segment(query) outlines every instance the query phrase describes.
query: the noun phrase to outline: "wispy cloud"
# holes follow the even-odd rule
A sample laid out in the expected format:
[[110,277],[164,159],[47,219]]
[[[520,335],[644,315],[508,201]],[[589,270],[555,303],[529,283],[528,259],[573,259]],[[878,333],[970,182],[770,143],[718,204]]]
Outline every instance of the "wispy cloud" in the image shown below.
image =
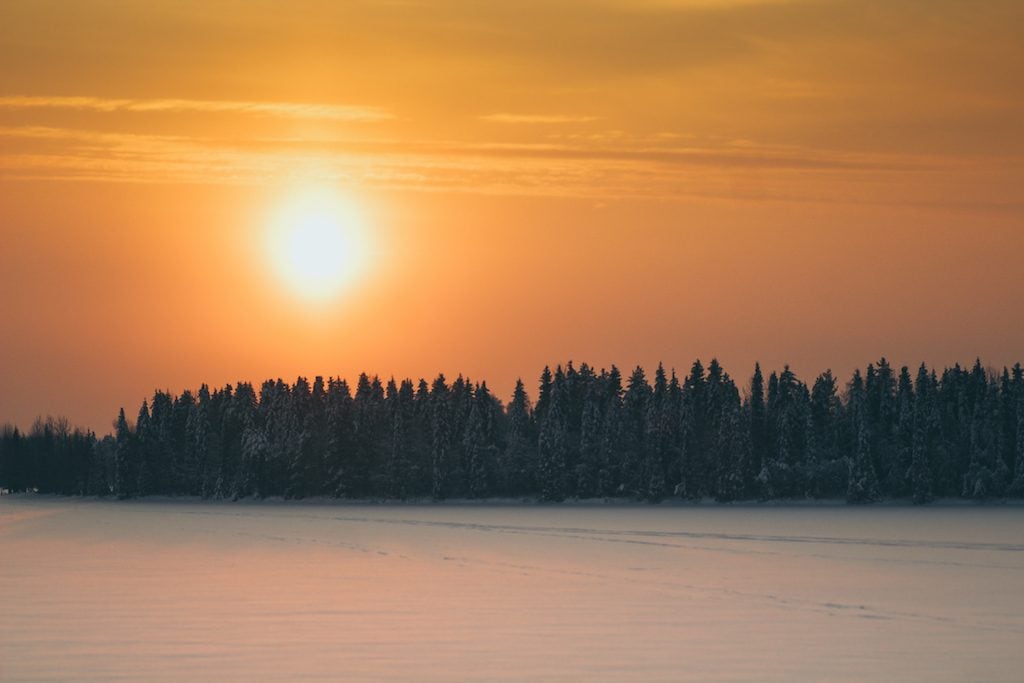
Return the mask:
[[480,120],[494,123],[515,124],[556,124],[585,123],[597,121],[600,117],[590,116],[566,115],[529,115],[502,113],[479,116]]
[[338,136],[313,139],[290,137],[189,137],[106,132],[38,126],[0,126],[0,179],[95,180],[109,182],[173,182],[215,184],[265,184],[315,173],[317,178],[357,186],[408,190],[503,195],[575,197],[591,199],[641,197],[665,200],[693,197],[739,201],[767,201],[962,207],[969,201],[984,209],[1009,210],[999,192],[966,192],[966,186],[986,187],[984,173],[960,159],[859,154],[795,147],[762,145],[752,141],[688,139],[689,146],[680,146],[678,138],[615,136],[615,142],[584,139],[558,144],[471,143],[453,140],[411,140]]
[[235,113],[277,117],[371,122],[395,119],[394,114],[380,107],[350,105],[220,100],[168,99],[127,99],[68,96],[45,97],[39,96],[0,96],[0,109],[61,109],[88,110],[98,112],[184,112]]

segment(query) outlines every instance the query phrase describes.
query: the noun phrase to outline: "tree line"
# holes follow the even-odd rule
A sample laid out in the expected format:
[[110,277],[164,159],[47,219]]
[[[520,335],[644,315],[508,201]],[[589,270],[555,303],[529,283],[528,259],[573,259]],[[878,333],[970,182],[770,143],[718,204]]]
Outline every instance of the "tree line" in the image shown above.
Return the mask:
[[1024,372],[1019,364],[996,373],[981,366],[947,368],[940,374],[922,364],[913,376],[907,366],[897,371],[883,358],[841,386],[828,370],[806,385],[788,367],[765,378],[758,364],[743,392],[715,359],[706,368],[698,359],[683,379],[659,366],[651,382],[641,366],[624,378],[617,367],[598,371],[586,364],[543,369],[535,404],[520,380],[506,406],[486,386],[466,378],[387,382],[362,374],[353,390],[343,378],[265,381],[258,390],[250,383],[173,394],[158,390],[131,421],[122,408],[110,434],[100,438],[58,419],[38,420],[26,434],[9,425],[0,430],[0,488],[74,495],[182,495],[219,498],[324,496],[361,499],[535,498],[541,500],[620,498],[655,502],[668,498],[728,501],[844,498],[852,504],[899,498],[924,503],[936,498],[983,499],[1024,496]]

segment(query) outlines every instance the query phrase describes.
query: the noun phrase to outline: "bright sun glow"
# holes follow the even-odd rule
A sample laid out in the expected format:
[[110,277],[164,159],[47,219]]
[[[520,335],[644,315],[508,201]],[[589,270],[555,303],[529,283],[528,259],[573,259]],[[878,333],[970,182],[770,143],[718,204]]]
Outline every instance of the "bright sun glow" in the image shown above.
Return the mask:
[[276,211],[270,226],[268,243],[269,257],[276,273],[283,282],[296,293],[307,299],[320,301],[334,297],[356,280],[368,266],[368,237],[366,227],[356,207],[329,189],[303,190],[292,195]]

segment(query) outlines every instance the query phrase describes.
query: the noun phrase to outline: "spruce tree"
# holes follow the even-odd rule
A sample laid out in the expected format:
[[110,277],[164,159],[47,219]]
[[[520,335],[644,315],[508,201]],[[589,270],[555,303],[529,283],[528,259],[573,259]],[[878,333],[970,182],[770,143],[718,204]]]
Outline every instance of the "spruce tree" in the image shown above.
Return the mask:
[[469,455],[468,476],[469,495],[473,498],[485,498],[493,494],[497,453],[497,448],[494,442],[493,399],[485,382],[475,388],[473,403],[468,420],[464,437],[465,447]]
[[647,475],[644,466],[649,458],[647,451],[650,442],[646,439],[648,412],[650,406],[652,390],[647,382],[643,367],[637,366],[629,379],[623,399],[622,415],[623,419],[622,430],[622,474],[625,493],[633,497],[642,498],[646,496],[648,488]]
[[654,388],[650,396],[644,436],[644,457],[642,465],[644,490],[643,497],[652,502],[660,501],[665,495],[667,466],[672,455],[673,433],[676,422],[670,401],[667,377],[663,364],[659,363],[655,376]]
[[936,405],[935,388],[923,362],[918,371],[916,382],[916,396],[914,404],[912,453],[910,475],[913,502],[920,505],[929,502],[933,499],[933,487],[932,464],[935,435],[939,425]]
[[508,423],[508,433],[504,472],[505,485],[506,491],[513,495],[523,495],[535,492],[535,476],[537,468],[537,436],[533,427],[530,403],[522,380],[517,380],[512,400],[507,409]]
[[767,446],[766,425],[765,386],[761,368],[759,363],[755,363],[755,369],[750,383],[749,406],[749,428],[753,465],[758,473],[763,463],[766,459]]
[[770,376],[766,417],[768,449],[758,476],[758,483],[762,498],[789,497],[801,494],[800,467],[805,463],[806,455],[807,424],[810,398],[807,388],[786,364],[782,373],[778,375],[774,373]]
[[381,475],[382,465],[388,461],[385,452],[389,425],[384,388],[378,376],[370,377],[363,373],[359,378],[353,403],[353,449],[348,471],[349,494],[358,497],[365,497],[382,495],[385,484]]
[[576,469],[575,483],[577,496],[581,498],[592,498],[602,495],[601,479],[604,466],[602,455],[603,427],[602,403],[599,384],[595,382],[588,394],[581,418],[579,459]]
[[538,444],[539,465],[538,473],[541,501],[558,502],[566,498],[566,427],[562,407],[560,387],[556,384],[552,389],[549,405],[540,424]]
[[554,379],[549,366],[545,366],[540,377],[539,382],[538,400],[535,405],[534,412],[538,425],[543,420],[546,415],[551,399],[551,395]]
[[449,390],[443,374],[439,374],[432,384],[431,391],[431,485],[432,496],[438,500],[444,499],[448,495],[452,434],[450,419]]
[[447,477],[448,497],[468,497],[469,491],[470,455],[466,447],[466,433],[470,414],[473,407],[473,386],[470,379],[460,374],[451,385],[449,396],[450,406],[451,452]]
[[968,470],[963,477],[963,490],[961,495],[966,498],[983,499],[1002,496],[1006,492],[1009,476],[1009,469],[1002,459],[998,439],[998,387],[994,384],[986,384],[982,395],[975,395],[974,408],[969,428],[970,432],[970,457]]
[[852,414],[856,440],[849,466],[847,493],[847,501],[851,503],[869,503],[878,499],[878,489],[877,478],[872,457],[867,400],[863,382],[859,373],[856,371],[850,389],[850,409]]
[[888,487],[890,482],[898,488],[902,487],[902,478],[905,472],[890,473],[891,466],[895,465],[899,458],[896,447],[896,430],[898,415],[896,375],[885,357],[878,361],[877,366],[869,365],[866,379],[867,419],[868,432],[871,443],[872,460],[881,486],[885,484],[885,494],[890,495],[894,494]]
[[99,439],[59,418],[39,419],[27,434],[12,428],[0,429],[0,487],[66,494],[195,494],[211,497],[341,495],[355,497],[538,495],[544,499],[622,495],[656,501],[677,481],[679,494],[737,500],[756,493],[765,498],[846,495],[852,503],[909,495],[918,504],[936,496],[993,497],[1024,494],[1024,370],[1018,365],[997,375],[984,370],[979,359],[970,370],[955,366],[938,375],[922,364],[913,383],[906,367],[895,377],[885,358],[867,368],[867,383],[857,370],[845,398],[838,398],[831,372],[821,374],[811,390],[788,369],[768,380],[767,399],[759,364],[744,402],[728,374],[714,359],[705,370],[698,360],[683,384],[660,365],[650,386],[641,367],[634,371],[624,393],[618,368],[596,374],[586,363],[546,371],[540,383],[545,406],[536,420],[521,381],[506,411],[485,386],[461,377],[449,388],[442,377],[431,388],[425,380],[381,383],[379,378],[362,375],[354,398],[343,380],[265,381],[258,395],[249,383],[174,395],[162,390],[143,403],[134,429],[121,410],[111,436]]
[[[196,397],[187,389],[177,396],[167,395],[167,403],[171,406],[166,416],[156,418],[161,422],[160,437],[163,441],[163,447],[158,456],[159,482],[154,493],[168,493],[194,496],[199,494],[201,461],[204,455],[191,440],[193,436],[189,431],[189,418],[194,418]],[[206,445],[204,442],[199,448],[205,449]]]
[[699,498],[709,493],[712,461],[709,451],[711,447],[709,433],[706,378],[704,367],[698,358],[692,365],[689,375],[685,378],[681,391],[681,402],[678,427],[680,443],[679,464],[680,479],[675,488],[675,494],[685,498]]
[[913,447],[915,435],[915,404],[914,385],[907,367],[903,366],[900,371],[896,393],[896,415],[893,444],[889,455],[891,459],[886,468],[887,473],[884,487],[885,495],[891,498],[904,498],[912,492],[911,472],[912,468]]
[[815,380],[811,393],[808,418],[807,455],[803,467],[802,477],[805,483],[805,494],[817,498],[837,498],[845,495],[847,480],[847,466],[839,448],[839,421],[842,408],[837,392],[837,383],[831,371],[827,370]]
[[623,431],[623,391],[621,374],[617,367],[613,365],[605,381],[602,392],[603,422],[601,427],[600,460],[603,466],[599,478],[598,488],[601,495],[610,497],[623,494],[625,490],[625,477],[623,471],[622,455],[625,449]]
[[[742,482],[745,473],[732,471],[735,464],[733,459],[737,454],[732,451],[735,445],[731,431],[731,424],[737,411],[742,407],[738,388],[716,359],[712,359],[708,367],[704,413],[704,436],[706,459],[706,472],[703,478],[703,489],[706,495],[718,496],[718,487],[734,475],[740,477],[739,489],[743,489]],[[748,466],[744,457],[744,467]]]
[[114,488],[120,498],[129,498],[137,495],[138,477],[138,454],[136,441],[126,419],[124,409],[121,407],[115,425],[116,453],[116,477]]
[[124,491],[130,491],[130,496],[146,495],[148,491],[145,483],[148,479],[148,473],[155,459],[151,453],[158,448],[155,432],[151,425],[151,416],[148,401],[144,399],[135,423],[134,454],[134,462],[132,468],[133,482],[123,482]]
[[244,495],[242,483],[251,478],[251,473],[243,468],[242,442],[245,428],[252,423],[256,412],[257,398],[252,384],[239,382],[234,391],[229,393],[226,399],[226,405],[222,418],[222,468],[224,484],[221,495],[234,498]]
[[1015,435],[1014,444],[1014,465],[1012,473],[1012,482],[1008,489],[1008,494],[1018,497],[1024,496],[1024,369],[1018,362],[1014,367],[1012,372],[1011,389],[1013,394]]
[[242,467],[235,493],[235,497],[265,497],[267,493],[266,475],[269,445],[266,433],[254,418],[243,428],[241,445]]
[[328,382],[326,402],[326,428],[327,432],[324,470],[325,484],[324,488],[329,495],[338,496],[348,495],[352,490],[349,475],[356,445],[355,436],[354,401],[348,383],[342,379],[333,379]]
[[197,400],[181,402],[189,406],[185,424],[185,455],[182,459],[186,474],[183,478],[187,494],[209,497],[217,490],[217,475],[212,473],[219,469],[219,443],[216,443],[211,416],[211,397],[208,386],[204,384],[200,387]]
[[749,462],[752,457],[750,431],[747,427],[750,418],[742,407],[733,407],[726,418],[722,420],[720,441],[723,445],[715,490],[715,498],[720,502],[729,502],[744,499],[747,495],[747,474],[750,469]]
[[404,500],[416,488],[411,476],[415,470],[411,457],[414,448],[415,402],[415,390],[410,379],[403,380],[400,386],[396,386],[393,378],[389,383],[386,395],[390,417],[390,430],[388,440],[384,493],[389,498]]

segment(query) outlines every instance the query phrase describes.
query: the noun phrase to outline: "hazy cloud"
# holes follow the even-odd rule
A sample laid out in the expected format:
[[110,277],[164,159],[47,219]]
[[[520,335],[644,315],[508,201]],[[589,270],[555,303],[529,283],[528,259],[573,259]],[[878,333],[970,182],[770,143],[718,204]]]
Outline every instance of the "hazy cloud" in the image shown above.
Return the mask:
[[501,113],[479,116],[480,120],[489,122],[511,124],[555,124],[578,123],[585,123],[597,121],[600,117],[592,116],[556,115],[528,115]]
[[133,112],[181,112],[236,113],[278,117],[370,122],[394,119],[394,115],[384,108],[347,105],[216,100],[170,99],[122,99],[74,96],[70,97],[8,96],[0,98],[0,109],[69,109],[108,112],[124,111]]
[[180,182],[210,184],[268,184],[312,174],[319,179],[347,185],[419,191],[599,199],[637,197],[664,200],[693,197],[739,201],[801,202],[1017,210],[984,172],[959,158],[872,154],[762,144],[749,140],[687,140],[684,147],[676,137],[618,138],[616,144],[583,140],[561,144],[471,143],[456,140],[420,141],[347,137],[305,139],[294,137],[188,137],[104,132],[40,126],[0,126],[0,178],[97,180],[111,182]]

